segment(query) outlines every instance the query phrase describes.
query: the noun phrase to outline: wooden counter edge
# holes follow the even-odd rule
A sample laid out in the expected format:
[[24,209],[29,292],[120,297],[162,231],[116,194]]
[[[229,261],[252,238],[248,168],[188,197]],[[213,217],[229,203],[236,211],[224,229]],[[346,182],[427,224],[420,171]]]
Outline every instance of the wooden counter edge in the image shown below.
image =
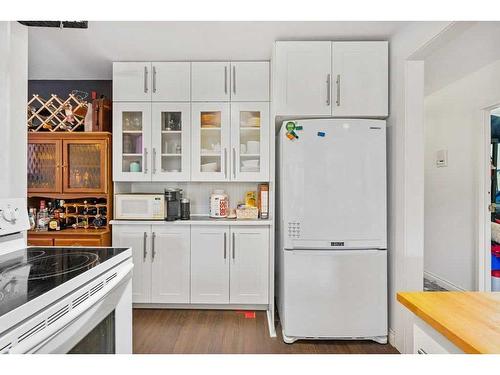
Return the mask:
[[423,292],[397,292],[397,300],[403,305],[420,318],[441,334],[451,342],[463,351],[468,354],[486,354],[469,343],[451,331],[442,324],[427,313],[420,309],[417,305],[412,302],[409,298],[412,294],[417,293],[425,293]]

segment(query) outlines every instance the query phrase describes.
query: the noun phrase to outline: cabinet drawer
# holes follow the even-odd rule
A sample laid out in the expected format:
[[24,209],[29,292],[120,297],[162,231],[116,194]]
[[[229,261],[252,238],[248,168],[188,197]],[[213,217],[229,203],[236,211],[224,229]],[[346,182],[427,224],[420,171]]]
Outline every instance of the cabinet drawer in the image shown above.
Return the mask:
[[30,238],[28,235],[28,240],[27,242],[28,246],[53,246],[53,239],[51,238]]
[[55,239],[54,242],[54,246],[63,246],[61,247],[68,246],[97,246],[97,247],[101,246],[101,240],[97,238],[76,238],[72,239]]
[[413,350],[413,354],[459,354],[463,352],[438,332],[426,323],[420,319],[416,318],[413,328],[414,345]]

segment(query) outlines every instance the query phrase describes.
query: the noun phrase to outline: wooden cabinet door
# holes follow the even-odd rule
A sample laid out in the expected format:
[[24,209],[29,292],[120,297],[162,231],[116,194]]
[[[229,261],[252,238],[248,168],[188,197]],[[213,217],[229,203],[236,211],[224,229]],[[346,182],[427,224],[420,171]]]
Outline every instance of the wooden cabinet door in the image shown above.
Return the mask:
[[151,62],[113,62],[113,101],[126,101],[130,102],[151,101],[151,94],[152,90],[151,85]]
[[190,103],[152,103],[152,181],[190,181],[191,131],[191,118]]
[[152,267],[151,302],[156,303],[189,303],[190,299],[190,226],[172,226],[166,227],[156,226],[152,226]]
[[229,235],[229,226],[200,226],[191,228],[191,303],[210,304],[225,304],[229,303],[229,256],[230,252]]
[[384,117],[388,115],[388,42],[382,41],[365,41],[361,42],[333,42],[333,78],[334,91],[333,116],[338,117]]
[[98,247],[102,246],[101,241],[100,239],[96,238],[75,238],[57,239],[58,238],[54,239],[54,246],[69,247],[80,247],[85,246]]
[[221,102],[230,100],[230,62],[192,62],[191,67],[191,75],[192,101],[210,101]]
[[51,140],[29,139],[28,145],[27,166],[27,184],[28,192],[58,193],[62,193],[62,175],[61,171],[63,164],[61,140]]
[[121,103],[113,102],[113,181],[151,181],[151,103]]
[[151,303],[151,226],[147,225],[113,225],[113,247],[130,247],[132,250],[132,259],[134,264],[133,277],[132,298],[134,303]]
[[28,235],[28,237],[27,242],[28,246],[54,246],[53,239],[51,238],[30,238],[30,235]]
[[191,62],[152,62],[152,101],[185,102],[189,102],[191,95]]
[[192,103],[192,147],[191,170],[191,179],[194,181],[228,181],[230,177],[230,103]]
[[263,102],[240,102],[238,103],[232,102],[231,107],[231,180],[236,181],[267,181],[269,178],[270,133],[269,124],[269,103]]
[[309,115],[322,116],[330,116],[332,112],[331,89],[332,79],[331,74],[332,70],[331,63],[331,41],[286,41],[276,42],[275,49],[276,73],[275,77],[276,91],[276,110],[278,115],[301,116]]
[[108,145],[106,140],[85,140],[71,139],[73,140],[63,140],[63,192],[68,193],[104,193],[107,191],[108,162],[108,151],[107,149]]
[[231,234],[230,298],[230,302],[236,304],[265,304],[269,303],[268,299],[269,281],[269,229],[262,227],[231,227]]
[[270,101],[269,62],[265,61],[251,62],[248,61],[244,62],[231,62],[231,101],[243,101],[247,102],[266,101]]

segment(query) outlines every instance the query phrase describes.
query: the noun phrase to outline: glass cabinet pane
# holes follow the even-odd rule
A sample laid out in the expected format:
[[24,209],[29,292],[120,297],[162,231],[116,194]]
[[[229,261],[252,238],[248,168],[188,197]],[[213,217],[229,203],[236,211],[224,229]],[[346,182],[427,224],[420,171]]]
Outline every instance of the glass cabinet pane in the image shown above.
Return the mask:
[[200,172],[221,172],[221,145],[222,137],[221,130],[222,132],[221,121],[222,113],[219,111],[202,112],[200,114],[200,145],[201,149],[200,158]]
[[240,172],[260,172],[261,154],[260,155],[261,133],[261,111],[240,111],[239,120],[239,133],[240,137],[239,141],[240,145],[239,149],[240,151],[239,160],[240,162],[238,167]]
[[58,145],[55,143],[28,143],[28,189],[41,190],[55,190],[57,187],[57,149]]
[[161,172],[182,172],[182,125],[182,112],[178,111],[169,111],[165,112],[161,112]]
[[122,172],[142,172],[143,168],[143,133],[142,112],[138,111],[124,111],[122,114],[122,143],[123,147],[122,156]]
[[86,144],[82,143],[70,143],[67,145],[68,161],[68,188],[91,189],[101,189],[102,187],[101,169],[103,145],[99,143],[90,143]]

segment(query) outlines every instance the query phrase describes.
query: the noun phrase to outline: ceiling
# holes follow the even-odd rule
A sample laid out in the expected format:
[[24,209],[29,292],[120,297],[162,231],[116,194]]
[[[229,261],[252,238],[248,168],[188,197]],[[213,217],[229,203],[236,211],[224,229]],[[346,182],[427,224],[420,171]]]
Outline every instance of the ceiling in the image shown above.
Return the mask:
[[89,23],[89,29],[29,28],[29,79],[112,79],[112,61],[217,60],[267,60],[271,58],[273,44],[274,40],[335,40],[376,40],[387,39],[408,22],[374,22],[352,21],[309,22],[128,22],[96,21]]

